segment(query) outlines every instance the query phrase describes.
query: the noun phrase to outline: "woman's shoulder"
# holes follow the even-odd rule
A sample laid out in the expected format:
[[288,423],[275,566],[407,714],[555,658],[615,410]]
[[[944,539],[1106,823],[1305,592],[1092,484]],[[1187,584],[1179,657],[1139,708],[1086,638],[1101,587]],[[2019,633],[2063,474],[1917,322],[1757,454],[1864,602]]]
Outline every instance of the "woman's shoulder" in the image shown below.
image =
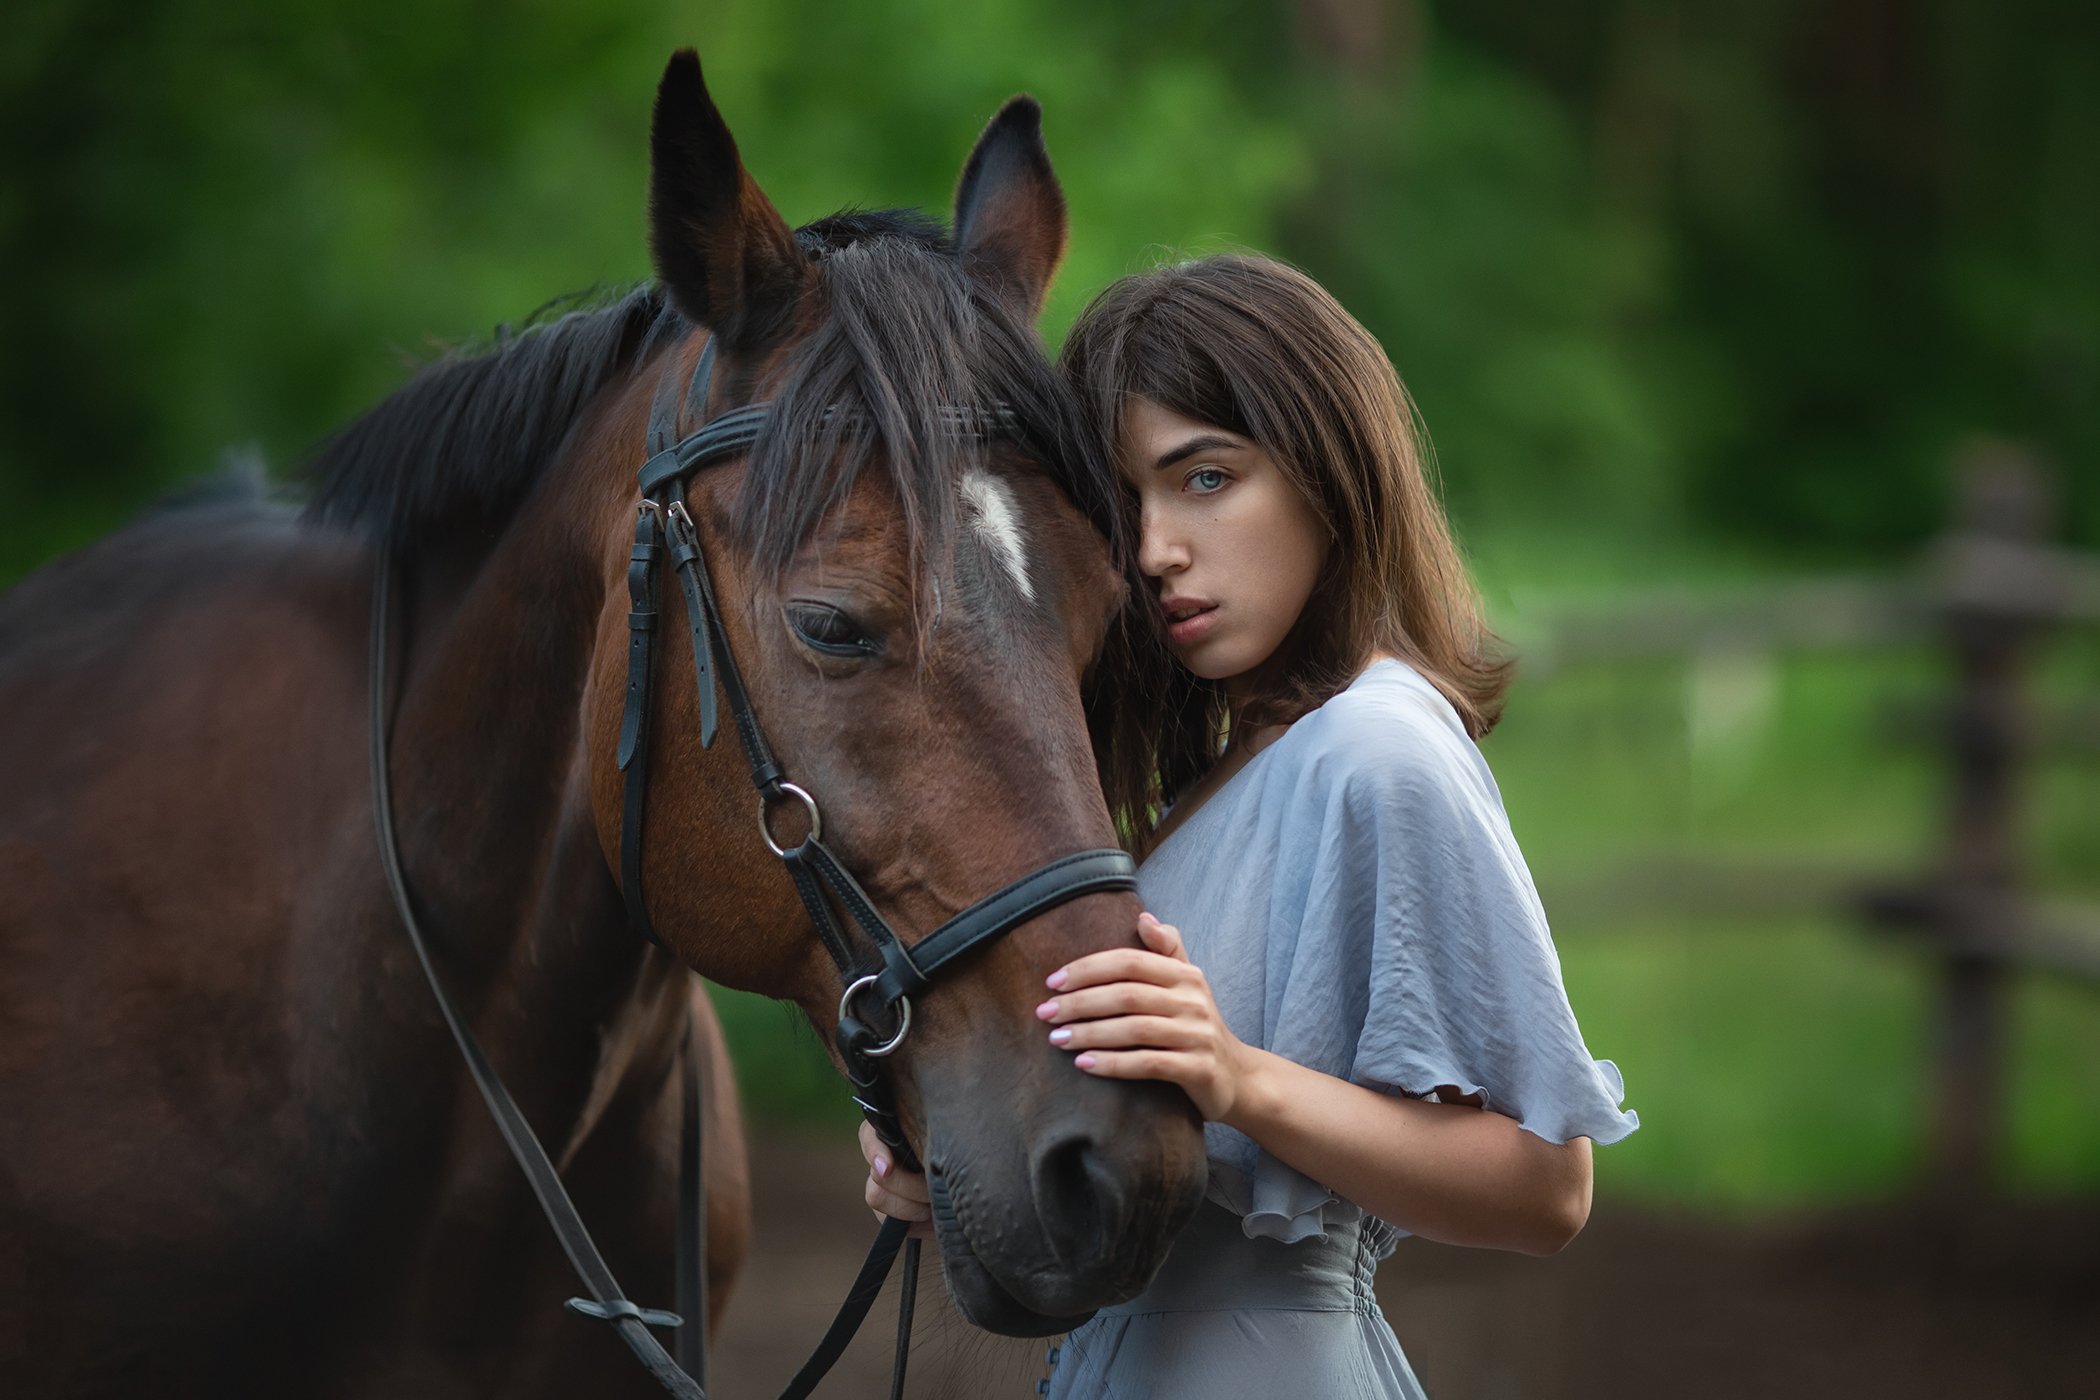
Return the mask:
[[1438,689],[1406,660],[1387,656],[1373,661],[1349,684],[1303,718],[1299,723],[1341,739],[1370,737],[1370,733],[1394,727],[1428,727],[1467,738],[1457,711]]
[[1297,766],[1312,784],[1366,796],[1447,788],[1476,789],[1484,779],[1491,785],[1484,761],[1451,703],[1404,659],[1384,658],[1374,662],[1347,687],[1299,720],[1277,744],[1291,743]]
[[1215,793],[1191,795],[1183,801],[1195,805],[1170,822],[1152,852],[1190,850],[1181,829],[1217,813],[1209,833],[1279,834],[1285,846],[1332,840],[1334,822],[1368,830],[1400,825],[1413,829],[1426,821],[1443,826],[1462,815],[1476,822],[1500,810],[1500,796],[1490,772],[1449,701],[1405,661],[1386,659],[1374,662],[1347,687],[1290,725]]

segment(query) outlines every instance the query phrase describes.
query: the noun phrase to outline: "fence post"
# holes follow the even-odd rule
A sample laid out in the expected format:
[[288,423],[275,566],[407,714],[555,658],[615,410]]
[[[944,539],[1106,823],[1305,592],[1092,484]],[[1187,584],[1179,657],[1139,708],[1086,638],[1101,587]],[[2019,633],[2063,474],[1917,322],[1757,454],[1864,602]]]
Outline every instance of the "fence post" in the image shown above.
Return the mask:
[[1964,1195],[1990,1189],[2004,1111],[2003,1077],[2006,963],[2019,936],[2023,910],[2018,824],[2024,764],[2032,728],[2027,710],[2026,675],[2032,640],[2047,617],[2024,583],[2018,562],[2051,534],[2051,492],[2032,457],[2008,445],[1986,444],[1971,449],[1957,462],[1957,519],[1939,560],[1939,611],[1953,669],[1954,694],[1946,731],[1950,786],[1946,843],[1932,898],[1943,946],[1931,1185],[1946,1193]]

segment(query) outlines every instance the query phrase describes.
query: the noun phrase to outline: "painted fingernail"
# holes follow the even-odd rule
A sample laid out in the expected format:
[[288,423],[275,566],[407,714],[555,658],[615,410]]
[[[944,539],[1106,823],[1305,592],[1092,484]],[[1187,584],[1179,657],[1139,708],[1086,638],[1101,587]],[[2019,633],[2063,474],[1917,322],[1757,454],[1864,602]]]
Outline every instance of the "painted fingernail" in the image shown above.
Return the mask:
[[1041,1003],[1036,1009],[1036,1013],[1039,1019],[1048,1020],[1054,1018],[1058,1009],[1058,1004],[1054,999]]
[[1071,1039],[1073,1033],[1071,1029],[1061,1027],[1049,1033],[1049,1040],[1054,1044],[1063,1045]]
[[1093,1068],[1096,1062],[1095,1056],[1089,1053],[1082,1053],[1076,1057],[1074,1062],[1077,1067],[1083,1070],[1087,1070]]
[[873,1169],[877,1177],[886,1177],[890,1169],[890,1165],[887,1159],[879,1155],[872,1160]]
[[1064,969],[1060,969],[1050,974],[1046,979],[1046,985],[1054,990],[1060,989],[1064,986],[1066,979],[1066,973]]

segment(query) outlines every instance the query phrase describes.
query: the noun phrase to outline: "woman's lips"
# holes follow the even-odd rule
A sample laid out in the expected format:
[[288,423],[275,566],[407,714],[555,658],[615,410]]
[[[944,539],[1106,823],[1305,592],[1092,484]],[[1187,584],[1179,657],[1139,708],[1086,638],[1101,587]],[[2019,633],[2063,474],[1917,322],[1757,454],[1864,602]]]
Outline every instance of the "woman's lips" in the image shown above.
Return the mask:
[[1177,646],[1186,647],[1200,640],[1214,626],[1216,607],[1214,605],[1169,625],[1168,631],[1169,639]]

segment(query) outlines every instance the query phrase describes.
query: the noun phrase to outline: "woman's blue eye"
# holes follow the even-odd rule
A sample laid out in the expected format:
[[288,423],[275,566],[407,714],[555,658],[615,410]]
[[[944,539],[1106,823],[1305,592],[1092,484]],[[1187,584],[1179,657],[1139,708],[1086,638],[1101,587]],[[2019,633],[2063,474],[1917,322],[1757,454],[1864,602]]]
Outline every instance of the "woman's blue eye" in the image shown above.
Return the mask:
[[1221,469],[1211,467],[1200,469],[1192,473],[1186,483],[1203,493],[1213,492],[1222,488],[1226,481],[1225,474]]

